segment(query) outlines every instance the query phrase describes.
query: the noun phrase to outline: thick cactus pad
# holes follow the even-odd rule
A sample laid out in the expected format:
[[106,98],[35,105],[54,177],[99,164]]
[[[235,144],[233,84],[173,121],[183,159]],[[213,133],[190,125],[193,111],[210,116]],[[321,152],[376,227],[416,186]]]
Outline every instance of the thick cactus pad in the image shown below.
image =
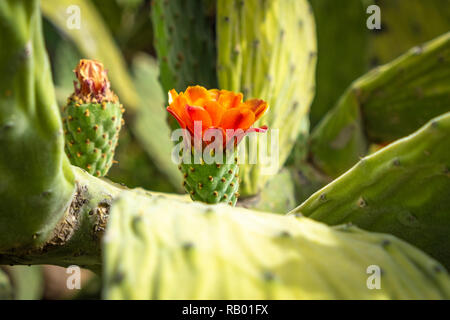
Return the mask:
[[[450,299],[450,278],[444,267],[414,247],[390,235],[371,233],[347,225],[333,228],[304,217],[288,216],[257,212],[237,207],[183,202],[160,195],[146,196],[126,191],[112,204],[109,223],[104,240],[104,279],[103,297],[107,299],[425,299]],[[371,273],[366,272],[370,266],[380,267],[380,290],[369,290]]]
[[105,176],[113,163],[114,151],[118,143],[119,134],[122,124],[122,115],[123,107],[117,102],[108,102],[104,101],[100,103],[88,102],[83,101],[75,96],[69,99],[69,103],[64,109],[64,130],[66,142],[65,149],[68,156],[72,164],[81,167],[93,175],[98,176]]
[[39,1],[27,1],[1,0],[0,5],[0,68],[2,72],[0,79],[0,235],[0,253],[7,249],[29,248],[39,246],[52,236],[54,227],[60,220],[71,199],[74,189],[74,179],[69,162],[64,154],[64,143],[61,120],[55,99],[51,75],[51,70],[42,36],[42,30]]
[[212,204],[222,202],[227,203],[234,206],[239,196],[238,189],[239,191],[239,166],[237,162],[237,157],[233,156],[223,163],[219,164],[214,163],[210,164],[202,163],[197,164],[193,162],[189,164],[183,163],[180,164],[179,168],[183,175],[183,185],[187,193],[189,193],[193,201],[200,201]]
[[165,93],[174,88],[178,91],[183,89],[190,85],[198,84],[210,88],[216,87],[215,53],[214,38],[207,15],[208,5],[207,0],[186,0],[180,1],[152,0],[152,21],[154,29],[154,43],[160,66],[160,78],[163,89]]
[[450,31],[421,46],[414,47],[402,56],[386,65],[380,66],[355,81],[346,91],[334,107],[316,127],[311,135],[310,151],[311,159],[316,167],[329,176],[335,177],[347,170],[366,154],[370,143],[389,143],[410,133],[419,128],[429,120],[448,111],[450,102]]
[[[237,0],[218,0],[217,5],[217,68],[220,88],[243,93],[246,98],[259,98],[268,102],[270,110],[255,125],[266,125],[270,128],[279,130],[279,157],[278,166],[272,171],[277,171],[285,162],[300,134],[307,135],[309,128],[308,112],[315,90],[314,82],[316,58],[316,43],[314,18],[308,2],[303,0],[270,0],[266,1],[254,0],[243,1]],[[255,164],[242,164],[240,175],[242,179],[241,192],[243,196],[253,195],[260,191],[270,175],[262,174],[262,160]],[[262,148],[262,143],[258,140],[258,146]]]
[[373,154],[366,157],[344,174],[317,192],[293,211],[331,225],[351,222],[362,228],[373,231],[390,233],[415,245],[450,267],[450,112],[432,120],[417,132],[386,147]]
[[[368,42],[369,34],[367,29],[363,27],[367,18],[366,9],[367,5],[359,0],[342,1],[324,0],[309,1],[313,9],[317,30],[317,50],[318,54],[317,61],[316,94],[311,109],[310,115],[311,127],[314,127],[333,106],[347,86],[355,79],[365,73],[368,67]],[[345,16],[345,23],[341,22]]]
[[450,8],[448,0],[435,0],[431,1],[415,0],[377,0],[376,5],[380,6],[382,24],[381,25],[381,30],[373,30],[371,37],[371,62],[375,64],[385,64],[402,54],[410,48],[435,38],[450,30]]

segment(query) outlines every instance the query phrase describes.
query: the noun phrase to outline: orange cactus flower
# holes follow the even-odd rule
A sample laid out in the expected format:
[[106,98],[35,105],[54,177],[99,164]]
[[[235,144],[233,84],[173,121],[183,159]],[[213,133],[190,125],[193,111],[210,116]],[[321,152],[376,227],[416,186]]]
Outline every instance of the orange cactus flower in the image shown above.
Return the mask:
[[188,129],[191,135],[194,133],[194,123],[201,120],[202,132],[202,139],[205,132],[209,129],[218,129],[222,131],[224,145],[233,137],[227,133],[241,129],[244,133],[239,136],[235,136],[238,142],[242,139],[245,134],[252,132],[266,132],[267,126],[253,128],[252,126],[264,113],[268,107],[265,101],[258,99],[251,99],[244,102],[242,93],[235,93],[230,91],[213,89],[208,90],[201,86],[190,86],[183,92],[178,93],[173,89],[169,91],[169,105],[167,108],[168,112],[172,114],[183,129]]

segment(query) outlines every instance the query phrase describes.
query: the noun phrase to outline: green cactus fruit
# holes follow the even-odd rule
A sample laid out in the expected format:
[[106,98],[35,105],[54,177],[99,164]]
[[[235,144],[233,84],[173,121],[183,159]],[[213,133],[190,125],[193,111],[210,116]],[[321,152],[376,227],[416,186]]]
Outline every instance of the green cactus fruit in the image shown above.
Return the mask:
[[[223,205],[206,205],[199,202],[188,203],[160,195],[148,196],[124,190],[112,204],[109,220],[104,239],[103,288],[102,296],[107,299],[310,299],[450,299],[450,277],[443,266],[416,248],[390,235],[369,232],[347,225],[331,227],[302,216],[271,214]],[[380,289],[372,290],[376,284],[372,279],[377,268]]]
[[450,112],[432,120],[418,131],[381,149],[377,152],[364,158],[347,172],[314,194],[293,211],[330,225],[334,225],[351,222],[364,229],[372,231],[390,233],[409,242],[423,250],[450,268],[450,122]]
[[191,153],[190,163],[181,163],[179,168],[183,175],[183,185],[186,191],[194,201],[200,201],[213,204],[215,203],[224,202],[234,206],[239,196],[238,189],[239,191],[239,169],[237,153],[233,153],[228,156],[224,155],[224,160],[222,164],[216,163],[207,164],[201,158],[197,161],[202,163],[194,163],[195,158]]
[[[256,123],[260,125],[266,125],[270,128],[279,130],[279,150],[277,163],[271,166],[271,173],[275,174],[283,165],[300,135],[307,135],[309,131],[308,111],[315,91],[314,83],[316,58],[317,54],[314,18],[311,8],[306,0],[269,0],[265,1],[255,0],[218,0],[216,22],[217,30],[217,72],[220,88],[243,93],[246,98],[258,98],[267,101],[271,110]],[[255,195],[261,190],[271,175],[265,172],[264,162],[259,158],[256,164],[242,163],[241,168],[241,193],[243,197]],[[265,138],[259,137],[256,148],[264,149]],[[269,146],[269,157],[275,156]],[[272,134],[266,137],[271,138]]]
[[64,118],[65,150],[72,164],[81,167],[91,174],[99,177],[107,174],[114,161],[114,152],[118,143],[119,133],[124,121],[122,117],[124,110],[117,97],[109,88],[109,82],[102,64],[96,61],[88,60],[81,60],[75,71],[80,87],[75,86],[75,91],[68,100],[67,104],[63,109]]
[[441,36],[421,46],[414,47],[406,53],[390,63],[378,67],[355,81],[346,91],[334,107],[315,128],[310,137],[310,158],[316,167],[330,177],[336,177],[347,170],[366,154],[371,143],[389,143],[414,131],[431,119],[449,110],[450,98],[450,31]]

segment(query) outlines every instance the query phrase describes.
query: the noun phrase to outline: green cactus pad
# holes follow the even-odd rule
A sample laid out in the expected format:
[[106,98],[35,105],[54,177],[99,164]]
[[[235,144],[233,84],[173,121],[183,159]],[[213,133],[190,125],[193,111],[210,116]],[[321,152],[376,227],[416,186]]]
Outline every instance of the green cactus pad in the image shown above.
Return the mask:
[[450,112],[432,120],[422,128],[404,139],[399,140],[373,154],[366,157],[344,174],[317,192],[293,211],[331,225],[351,222],[362,228],[372,231],[390,233],[417,246],[450,268],[450,122]]
[[[368,67],[368,45],[369,31],[364,27],[368,16],[366,12],[367,4],[357,0],[344,1],[314,0],[309,2],[313,8],[317,30],[317,48],[318,46],[316,89],[316,94],[311,109],[310,115],[311,127],[314,127],[333,106],[341,94],[352,81],[366,72]],[[345,16],[345,23],[341,22]]]
[[411,133],[419,128],[429,120],[449,110],[450,98],[450,31],[421,46],[414,47],[406,53],[388,64],[378,67],[355,81],[346,91],[334,107],[315,128],[311,135],[310,148],[310,156],[315,166],[330,177],[336,177],[348,169],[367,153],[370,143],[388,143]]
[[3,72],[0,81],[0,252],[9,249],[27,249],[40,246],[53,235],[53,229],[63,216],[64,211],[69,205],[74,189],[74,178],[69,162],[64,153],[64,141],[61,121],[54,94],[51,73],[51,67],[46,54],[42,30],[39,1],[1,0],[0,5],[0,68]]
[[450,8],[448,0],[435,0],[431,1],[415,0],[376,0],[376,5],[380,8],[382,24],[381,29],[371,33],[371,54],[370,59],[373,64],[385,64],[402,54],[410,48],[435,38],[450,30]]
[[179,168],[183,175],[183,185],[187,193],[189,193],[193,201],[200,201],[213,204],[215,203],[224,202],[234,206],[239,196],[239,179],[238,175],[239,171],[236,154],[232,154],[221,164],[212,163],[208,164],[201,160],[197,161],[203,163],[194,163],[194,157],[191,157],[191,163],[181,163]]
[[[208,205],[197,202],[188,203],[160,195],[147,196],[125,190],[112,205],[109,221],[104,240],[103,289],[103,298],[110,299],[325,299],[450,299],[450,278],[444,267],[416,248],[390,235],[367,232],[351,226],[330,227],[301,216],[286,216],[260,212],[222,205]],[[380,285],[378,290],[370,290],[372,272],[368,272],[370,266],[379,267]]]
[[63,111],[64,115],[65,150],[72,164],[81,167],[93,175],[98,176],[105,176],[113,163],[114,151],[118,143],[119,134],[122,124],[122,115],[123,107],[117,102],[110,102],[104,101],[100,103],[82,101],[75,96],[70,98]]
[[209,26],[207,11],[209,6],[206,0],[186,0],[180,1],[152,0],[152,21],[154,29],[154,43],[160,66],[160,77],[162,86],[165,92],[174,89],[180,91],[190,85],[200,85],[210,88],[216,88],[215,51],[213,31]]
[[[220,88],[243,93],[246,99],[255,98],[266,100],[270,110],[254,126],[266,125],[270,128],[279,130],[279,160],[275,171],[282,167],[293,147],[299,135],[307,135],[309,130],[308,110],[315,92],[315,69],[317,53],[314,18],[311,8],[306,0],[270,0],[266,1],[254,0],[218,0],[217,5],[217,74]],[[242,163],[240,175],[242,179],[241,192],[243,196],[250,196],[260,192],[270,175],[263,173],[263,160],[255,164]],[[261,139],[266,138],[258,137],[258,147],[263,148]]]

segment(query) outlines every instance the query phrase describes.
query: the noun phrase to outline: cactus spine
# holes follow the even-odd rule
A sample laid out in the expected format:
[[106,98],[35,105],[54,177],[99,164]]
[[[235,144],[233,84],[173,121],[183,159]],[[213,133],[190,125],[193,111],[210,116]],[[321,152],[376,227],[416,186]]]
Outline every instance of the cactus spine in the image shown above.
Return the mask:
[[91,60],[81,60],[75,71],[79,82],[79,87],[75,86],[75,91],[69,98],[67,104],[63,109],[64,117],[64,131],[66,142],[65,149],[71,163],[84,169],[94,176],[105,176],[113,163],[114,151],[118,143],[119,133],[123,123],[122,114],[124,110],[117,97],[110,89],[109,81],[101,63]]

